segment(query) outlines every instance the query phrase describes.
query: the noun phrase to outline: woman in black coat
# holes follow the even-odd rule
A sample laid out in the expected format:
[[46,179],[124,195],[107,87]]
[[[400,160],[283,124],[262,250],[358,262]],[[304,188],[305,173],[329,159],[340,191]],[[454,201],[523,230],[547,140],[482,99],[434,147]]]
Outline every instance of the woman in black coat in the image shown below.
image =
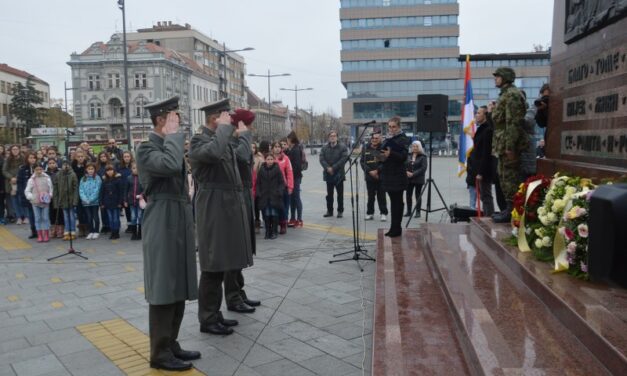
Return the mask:
[[28,213],[28,215],[31,232],[29,239],[37,238],[37,232],[35,226],[34,210],[30,201],[26,198],[25,193],[26,186],[35,168],[38,164],[35,153],[30,152],[26,154],[25,160],[25,164],[20,167],[17,174],[17,189],[18,205],[21,205],[24,212]]
[[383,144],[381,150],[383,161],[381,171],[381,186],[388,194],[390,198],[391,220],[390,230],[385,235],[391,237],[396,237],[402,234],[401,224],[403,212],[403,202],[402,195],[407,186],[408,182],[405,165],[407,159],[409,140],[401,130],[401,124],[400,117],[393,117],[388,122],[388,131],[391,136]]
[[416,212],[415,217],[419,218],[421,214],[421,194],[423,186],[425,183],[425,174],[428,166],[428,162],[421,143],[417,140],[411,144],[411,154],[409,154],[407,161],[407,176],[409,180],[406,193],[407,212],[406,212],[405,217],[411,216],[412,210],[412,193],[415,192],[416,204]]
[[266,231],[265,239],[276,239],[278,232],[278,217],[281,210],[283,210],[283,193],[285,189],[285,183],[282,172],[279,167],[275,162],[274,155],[268,154],[265,158],[265,163],[259,169],[256,176],[255,191],[255,195],[258,199],[258,202],[263,214]]

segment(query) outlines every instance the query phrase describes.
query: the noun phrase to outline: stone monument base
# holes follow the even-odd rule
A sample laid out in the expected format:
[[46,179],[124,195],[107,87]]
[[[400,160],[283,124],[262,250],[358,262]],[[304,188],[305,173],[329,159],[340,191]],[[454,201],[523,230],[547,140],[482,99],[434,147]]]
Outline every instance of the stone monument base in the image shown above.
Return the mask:
[[373,375],[461,375],[472,374],[511,375],[537,374],[556,375],[623,375],[627,369],[627,290],[579,280],[564,273],[553,274],[552,265],[536,261],[532,255],[503,244],[502,240],[509,236],[510,228],[506,225],[495,225],[490,219],[474,219],[468,224],[426,224],[417,229],[407,230],[401,238],[389,239],[379,230],[377,258],[376,287],[373,333]]

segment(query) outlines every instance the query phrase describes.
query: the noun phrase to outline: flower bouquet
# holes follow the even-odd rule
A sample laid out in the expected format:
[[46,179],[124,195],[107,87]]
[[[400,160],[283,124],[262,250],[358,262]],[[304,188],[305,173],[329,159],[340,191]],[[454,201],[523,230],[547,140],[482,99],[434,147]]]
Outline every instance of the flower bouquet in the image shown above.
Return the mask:
[[588,279],[588,270],[587,266],[588,260],[588,224],[589,202],[590,194],[594,191],[588,191],[578,195],[572,200],[570,209],[564,212],[563,217],[563,226],[559,227],[558,231],[565,241],[565,257],[568,264],[568,273],[582,279]]

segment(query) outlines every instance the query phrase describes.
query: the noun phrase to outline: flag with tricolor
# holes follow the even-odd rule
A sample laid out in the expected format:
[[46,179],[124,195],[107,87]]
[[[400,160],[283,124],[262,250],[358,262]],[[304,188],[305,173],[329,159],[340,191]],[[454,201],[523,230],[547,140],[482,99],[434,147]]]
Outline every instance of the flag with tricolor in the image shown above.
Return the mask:
[[471,81],[470,60],[469,55],[466,55],[466,65],[464,87],[464,105],[461,118],[462,122],[459,144],[459,157],[458,176],[462,176],[466,172],[467,162],[469,156],[473,148],[473,138],[475,133],[474,108],[473,95]]

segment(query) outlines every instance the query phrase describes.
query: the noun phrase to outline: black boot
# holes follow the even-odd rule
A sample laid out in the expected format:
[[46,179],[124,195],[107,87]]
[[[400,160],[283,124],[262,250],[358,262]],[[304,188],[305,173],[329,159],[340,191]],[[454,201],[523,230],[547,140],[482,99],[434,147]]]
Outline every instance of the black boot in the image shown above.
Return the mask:
[[267,218],[264,218],[264,220],[265,234],[264,239],[270,239],[272,234],[272,227],[271,223],[272,223],[271,219]]
[[142,240],[142,234],[141,225],[137,225],[137,240]]
[[126,228],[125,233],[127,233],[134,234],[136,231],[136,227],[138,226],[134,225],[128,225],[127,230]]
[[134,225],[133,226],[133,230],[131,238],[131,240],[139,240],[139,234],[138,236],[139,231],[138,227]]
[[273,216],[272,218],[271,216],[271,225],[272,229],[270,239],[275,239],[278,237],[279,221],[278,217],[277,216]]
[[511,201],[507,201],[507,204],[505,210],[500,212],[493,215],[492,216],[493,221],[496,223],[507,223],[511,222],[511,213],[513,209],[513,202]]

